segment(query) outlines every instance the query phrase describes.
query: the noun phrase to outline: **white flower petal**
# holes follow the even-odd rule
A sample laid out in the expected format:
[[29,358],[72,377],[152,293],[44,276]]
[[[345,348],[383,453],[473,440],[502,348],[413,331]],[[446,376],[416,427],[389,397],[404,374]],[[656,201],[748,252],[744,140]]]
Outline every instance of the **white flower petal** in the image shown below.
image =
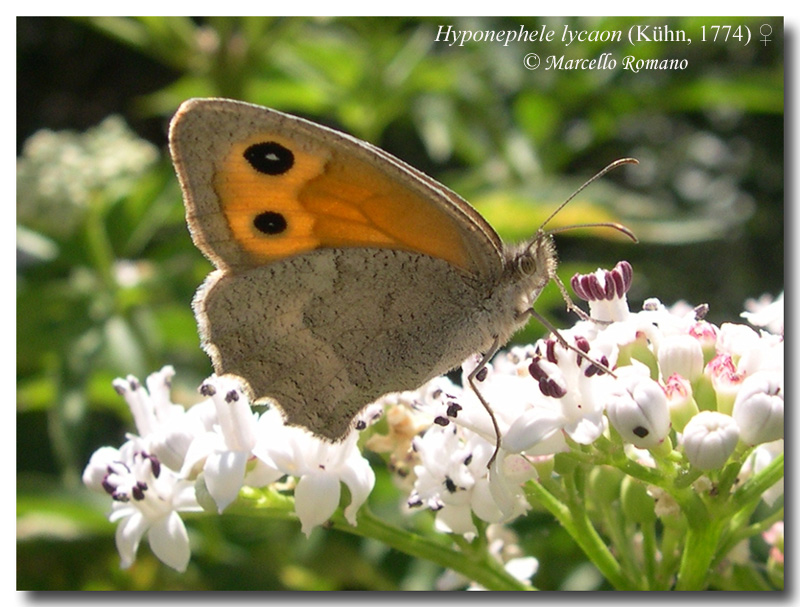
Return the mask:
[[503,438],[503,448],[512,453],[518,453],[529,449],[549,438],[565,424],[562,414],[540,407],[528,411],[513,423]]
[[[188,449],[180,473],[184,477],[189,477],[193,475],[193,468],[204,460],[211,454],[215,452],[225,450],[225,446],[224,442],[219,434],[212,432],[206,432],[194,438]],[[196,470],[195,473],[200,470]]]
[[220,513],[231,503],[235,500],[244,480],[246,463],[249,454],[244,452],[226,451],[208,456],[204,469],[205,482],[210,494],[215,501]]
[[252,467],[246,474],[244,484],[253,487],[265,487],[280,479],[284,473],[260,459],[256,458]]
[[190,424],[200,426],[207,431],[212,431],[214,426],[219,423],[216,413],[216,407],[210,398],[209,398],[194,405],[186,412],[185,416]]
[[782,334],[784,329],[784,294],[782,291],[773,302],[771,295],[764,295],[758,300],[749,299],[745,304],[749,311],[740,313],[742,317],[748,320],[752,325],[760,327],[767,327],[770,332],[777,334]]
[[158,419],[162,423],[173,416],[182,416],[184,412],[183,406],[172,404],[170,397],[171,381],[175,374],[175,370],[171,365],[163,366],[160,371],[150,374],[146,379],[146,385],[155,414]]
[[148,535],[148,541],[151,549],[158,559],[167,565],[180,572],[185,572],[191,555],[187,531],[179,515],[173,511],[152,525]]
[[[478,518],[487,522],[494,523],[502,522],[506,517],[506,512],[511,512],[511,497],[505,486],[495,488],[495,492],[487,478],[482,478],[477,481],[473,488],[471,506],[473,511]],[[502,498],[504,509],[495,500],[497,494]]]
[[516,579],[525,582],[529,581],[538,569],[539,561],[534,557],[521,557],[509,560],[505,566],[506,571]]
[[179,417],[175,417],[168,423],[163,424],[157,431],[148,437],[149,452],[157,456],[161,463],[175,470],[179,470],[183,467],[185,459],[192,445],[198,437],[208,432],[199,417],[184,414]]
[[374,487],[375,481],[375,475],[367,460],[365,459],[356,451],[350,459],[351,465],[343,468],[339,472],[341,480],[347,485],[351,495],[351,503],[344,509],[344,514],[346,518],[351,525],[356,525],[356,513],[366,500]]
[[310,471],[302,468],[302,449],[297,448],[296,443],[304,439],[303,433],[296,428],[285,426],[280,413],[277,409],[270,409],[261,415],[258,422],[256,443],[251,452],[266,464],[293,476],[301,476],[303,472]]
[[130,517],[134,515],[141,515],[140,511],[136,508],[135,503],[114,501],[112,504],[112,509],[108,516],[109,522],[116,522]]
[[439,531],[446,533],[453,533],[464,536],[470,542],[477,534],[477,529],[473,522],[471,509],[468,505],[460,506],[451,506],[445,507],[437,512],[435,523],[435,528]]
[[530,447],[525,449],[524,453],[529,456],[551,455],[557,453],[570,451],[563,432],[555,432],[547,438]]
[[573,423],[567,424],[564,428],[565,432],[576,442],[580,444],[591,444],[605,431],[605,418],[602,412],[596,412],[591,414],[587,415]]
[[149,522],[140,512],[136,511],[130,516],[121,520],[116,530],[115,537],[117,549],[120,555],[121,561],[120,567],[124,569],[127,568],[134,562],[140,541],[149,526]]
[[445,476],[449,468],[451,459],[450,455],[458,449],[458,443],[457,428],[453,423],[445,427],[433,425],[420,437],[415,438],[414,444],[422,465],[434,476]]
[[334,475],[321,471],[302,476],[294,491],[295,505],[295,511],[301,522],[302,532],[309,536],[314,527],[323,523],[333,514],[339,502],[340,496],[340,481]]
[[182,480],[176,483],[174,487],[171,501],[172,507],[175,511],[188,512],[200,512],[204,509],[198,504],[195,491],[195,485],[194,481]]

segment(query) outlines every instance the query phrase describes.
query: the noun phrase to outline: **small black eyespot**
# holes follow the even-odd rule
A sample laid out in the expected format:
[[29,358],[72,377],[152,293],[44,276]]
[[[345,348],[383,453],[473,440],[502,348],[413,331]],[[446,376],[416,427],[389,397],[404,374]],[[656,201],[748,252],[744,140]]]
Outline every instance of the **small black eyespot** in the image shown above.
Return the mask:
[[275,235],[284,232],[287,228],[287,222],[284,216],[278,212],[268,211],[258,214],[253,220],[253,224],[257,230],[268,235]]
[[641,438],[648,436],[649,432],[647,429],[641,426],[636,426],[638,427],[634,428],[632,432],[637,436]]
[[280,175],[285,173],[294,166],[294,155],[289,149],[276,142],[263,142],[252,145],[246,149],[243,155],[248,162],[256,171],[269,175]]

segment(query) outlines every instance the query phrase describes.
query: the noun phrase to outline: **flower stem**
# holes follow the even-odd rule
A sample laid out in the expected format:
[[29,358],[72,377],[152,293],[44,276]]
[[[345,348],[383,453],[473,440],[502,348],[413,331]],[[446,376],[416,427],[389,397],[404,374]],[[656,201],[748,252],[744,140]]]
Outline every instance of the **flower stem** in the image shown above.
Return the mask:
[[641,523],[642,538],[643,540],[642,550],[644,562],[645,577],[647,581],[647,590],[656,590],[656,561],[657,545],[655,533],[655,526],[653,522]]
[[586,516],[574,517],[569,508],[556,499],[539,482],[533,481],[526,484],[525,489],[529,499],[533,499],[547,509],[556,518],[607,580],[618,590],[632,590],[639,589],[624,575],[620,566]]
[[452,546],[417,535],[405,530],[388,524],[374,516],[365,506],[358,513],[358,523],[355,527],[348,524],[342,515],[338,512],[332,517],[332,527],[352,534],[375,539],[405,554],[430,561],[457,572],[489,590],[530,590],[534,589],[511,576],[501,565],[491,558],[476,558],[477,555],[454,550]]
[[733,495],[733,500],[736,507],[740,507],[754,500],[760,499],[764,492],[781,479],[784,477],[784,454],[781,453],[757,474],[748,479]]
[[703,590],[707,585],[711,564],[717,552],[720,536],[728,521],[728,518],[703,517],[703,520],[689,520],[684,550],[681,561],[675,590]]
[[[389,524],[374,516],[365,505],[358,512],[357,526],[350,525],[339,510],[330,518],[330,527],[352,534],[377,540],[405,554],[430,561],[457,572],[490,590],[532,590],[536,589],[512,577],[501,565],[484,551],[462,552],[450,542],[436,541]],[[296,520],[293,498],[274,491],[244,487],[235,503],[230,506],[227,512],[241,515],[262,516],[284,520]]]
[[685,519],[674,520],[664,526],[661,539],[661,559],[658,565],[657,582],[658,580],[658,589],[666,590],[670,588],[675,577],[681,555],[683,538],[685,537]]

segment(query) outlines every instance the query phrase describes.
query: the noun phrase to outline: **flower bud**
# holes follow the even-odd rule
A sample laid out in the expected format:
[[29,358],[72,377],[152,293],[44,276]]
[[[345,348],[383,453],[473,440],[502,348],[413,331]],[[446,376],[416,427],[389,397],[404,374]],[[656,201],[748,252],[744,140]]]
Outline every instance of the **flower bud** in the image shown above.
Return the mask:
[[639,448],[653,448],[663,441],[670,429],[670,418],[666,395],[660,385],[648,377],[633,377],[621,378],[611,394],[606,410],[609,420],[625,441]]
[[691,464],[702,470],[718,469],[722,467],[733,452],[739,439],[739,429],[732,417],[715,411],[701,411],[688,422],[683,433],[683,445],[685,453]]
[[625,475],[622,471],[615,467],[604,465],[600,465],[592,468],[589,477],[589,489],[593,499],[601,503],[611,503],[619,497],[620,493],[620,485]]
[[568,476],[574,473],[579,464],[577,460],[567,454],[561,453],[556,453],[553,458],[554,462],[554,472],[561,476]]
[[666,336],[658,346],[658,360],[662,378],[678,374],[692,382],[702,375],[703,369],[703,352],[699,341],[688,334]]
[[742,440],[749,445],[754,445],[773,441],[784,437],[784,399],[782,387],[782,379],[779,374],[765,371],[757,373],[745,379],[740,388],[733,407],[733,418],[739,426]]
[[715,325],[703,320],[699,320],[689,328],[689,335],[697,339],[701,347],[703,353],[703,357],[705,364],[712,359],[716,353],[716,344],[718,331]]
[[665,387],[665,391],[669,408],[670,417],[672,425],[678,432],[683,432],[685,426],[692,417],[698,413],[698,407],[694,399],[690,382],[678,374],[674,374],[668,378]]
[[720,354],[713,359],[707,365],[705,371],[706,376],[710,377],[711,381],[716,397],[716,410],[729,416],[731,414],[736,395],[743,380],[743,378],[738,372],[731,356],[727,354]]

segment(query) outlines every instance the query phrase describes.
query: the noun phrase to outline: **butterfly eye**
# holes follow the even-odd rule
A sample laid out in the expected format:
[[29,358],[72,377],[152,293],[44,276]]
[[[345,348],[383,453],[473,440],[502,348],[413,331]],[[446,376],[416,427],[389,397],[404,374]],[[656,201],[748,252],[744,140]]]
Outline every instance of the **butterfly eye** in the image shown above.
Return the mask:
[[534,257],[526,252],[526,254],[524,254],[517,259],[517,267],[520,274],[524,276],[528,276],[533,275],[536,271],[537,267],[536,262]]
[[253,144],[245,150],[243,155],[246,160],[256,171],[269,175],[280,175],[285,173],[293,167],[295,159],[292,151],[277,142],[272,141]]

